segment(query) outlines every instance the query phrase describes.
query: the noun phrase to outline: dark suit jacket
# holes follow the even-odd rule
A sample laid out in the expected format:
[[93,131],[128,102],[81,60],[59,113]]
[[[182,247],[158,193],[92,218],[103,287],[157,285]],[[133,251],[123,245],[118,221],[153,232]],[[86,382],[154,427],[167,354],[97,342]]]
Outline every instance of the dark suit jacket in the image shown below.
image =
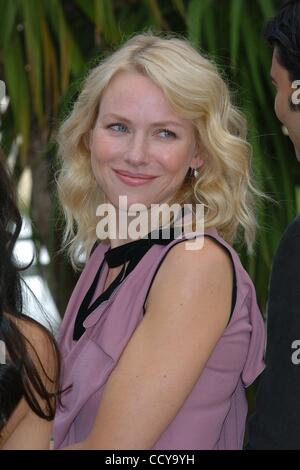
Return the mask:
[[256,411],[249,421],[248,432],[249,440],[248,449],[300,449],[300,214],[296,219],[290,224],[282,238],[273,262],[270,284],[267,318],[267,331],[266,368],[261,377],[256,400]]

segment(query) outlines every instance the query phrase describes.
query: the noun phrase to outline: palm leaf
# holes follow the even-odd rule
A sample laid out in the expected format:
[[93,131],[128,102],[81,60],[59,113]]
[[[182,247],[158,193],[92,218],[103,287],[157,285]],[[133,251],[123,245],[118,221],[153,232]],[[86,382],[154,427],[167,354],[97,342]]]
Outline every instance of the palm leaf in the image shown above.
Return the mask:
[[10,44],[13,35],[14,29],[16,26],[16,21],[19,4],[17,0],[13,2],[9,2],[6,0],[0,0],[0,38],[1,50],[6,51]]
[[21,134],[23,142],[21,155],[23,160],[23,166],[26,166],[26,154],[29,142],[29,133],[30,123],[29,86],[27,76],[24,68],[21,44],[18,35],[15,35],[13,40],[9,48],[7,48],[5,58],[5,78],[7,86],[7,93],[10,97],[13,115],[14,117],[16,135]]
[[230,12],[229,16],[230,20],[230,55],[231,65],[236,68],[238,51],[240,40],[240,35],[241,17],[243,0],[231,0],[230,5]]
[[186,21],[187,27],[187,34],[190,41],[197,46],[199,46],[201,42],[202,26],[204,14],[208,7],[211,0],[204,0],[200,1],[196,0],[190,0],[188,5]]
[[40,25],[41,13],[39,0],[27,0],[20,3],[22,10],[22,15],[24,19],[24,30],[26,49],[26,54],[28,59],[29,77],[31,88],[31,92],[33,99],[34,110],[40,124],[41,125],[43,121],[43,111],[42,88],[42,68],[41,45],[41,36]]

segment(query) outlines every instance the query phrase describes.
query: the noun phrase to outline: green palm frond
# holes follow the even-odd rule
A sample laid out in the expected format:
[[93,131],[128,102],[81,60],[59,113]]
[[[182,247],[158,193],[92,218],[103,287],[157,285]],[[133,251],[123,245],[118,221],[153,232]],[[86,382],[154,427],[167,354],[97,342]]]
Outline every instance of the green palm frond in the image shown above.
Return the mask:
[[57,122],[63,111],[70,106],[90,62],[98,59],[113,46],[118,45],[134,32],[147,30],[176,31],[190,39],[197,47],[211,55],[224,71],[228,81],[238,91],[234,96],[238,105],[247,114],[249,125],[249,138],[253,148],[253,168],[262,188],[278,201],[278,205],[268,204],[259,210],[259,221],[262,228],[258,235],[255,257],[248,257],[242,248],[242,258],[255,283],[261,309],[265,309],[270,269],[273,255],[283,229],[296,213],[296,194],[299,208],[299,191],[300,183],[292,148],[288,139],[283,135],[273,110],[274,93],[268,77],[271,60],[271,51],[261,36],[262,26],[266,19],[274,14],[281,4],[281,0],[180,0],[126,0],[0,0],[0,75],[6,82],[11,105],[2,120],[2,130],[5,143],[17,135],[22,135],[23,143],[18,163],[19,173],[28,163],[33,141],[38,135],[50,137],[53,124]]

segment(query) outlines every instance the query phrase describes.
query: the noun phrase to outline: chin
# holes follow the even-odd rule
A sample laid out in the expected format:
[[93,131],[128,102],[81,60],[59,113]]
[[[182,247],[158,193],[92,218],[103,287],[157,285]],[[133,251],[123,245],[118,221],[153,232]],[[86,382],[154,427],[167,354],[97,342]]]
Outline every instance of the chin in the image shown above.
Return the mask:
[[[137,197],[132,197],[131,195],[123,194],[122,195],[115,197],[111,198],[110,201],[117,209],[122,210],[128,211],[129,208],[134,204],[144,204],[147,208],[150,204],[144,199],[142,195],[140,197],[136,196]],[[127,201],[125,201],[125,207],[121,204],[120,203],[119,197],[127,197]]]

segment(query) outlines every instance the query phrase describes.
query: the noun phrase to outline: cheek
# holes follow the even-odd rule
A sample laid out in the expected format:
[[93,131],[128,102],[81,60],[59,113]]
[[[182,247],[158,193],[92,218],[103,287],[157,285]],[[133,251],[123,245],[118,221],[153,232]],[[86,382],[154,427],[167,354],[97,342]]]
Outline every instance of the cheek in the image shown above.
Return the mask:
[[278,93],[275,98],[274,105],[274,110],[276,115],[279,120],[280,120],[280,101]]
[[288,107],[287,109],[288,103],[285,101],[287,100],[286,96],[284,96],[278,92],[275,98],[274,107],[275,112],[277,117],[281,123],[285,124],[286,111],[287,113]]
[[183,146],[179,148],[174,146],[175,147],[171,147],[164,152],[161,152],[159,159],[161,164],[169,173],[174,174],[182,174],[186,172],[186,168],[188,168],[189,164],[188,154],[188,150]]
[[116,153],[115,145],[108,139],[99,135],[95,135],[92,140],[90,149],[91,151],[91,158],[92,162],[99,164],[103,164],[111,159]]
[[110,154],[111,146],[103,139],[99,137],[96,133],[91,140],[90,145],[90,159],[92,171],[96,179],[101,187],[104,183],[105,170],[106,164],[110,161],[111,157],[111,152]]

